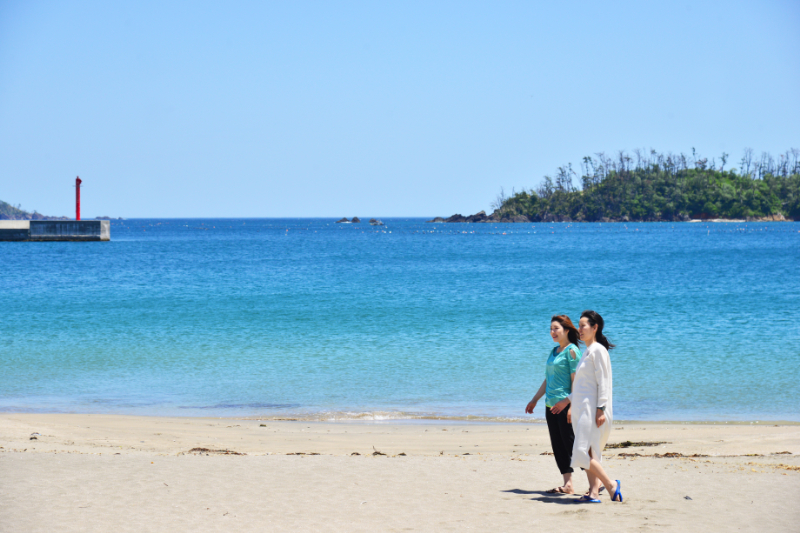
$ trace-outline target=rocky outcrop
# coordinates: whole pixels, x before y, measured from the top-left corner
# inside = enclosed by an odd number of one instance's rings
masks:
[[[379,219],[375,219],[373,218],[369,220],[369,224],[371,225],[378,226],[382,226],[385,224]]]
[[[761,222],[759,221],[768,222],[779,222],[777,221],[783,222],[788,220],[782,214],[778,213],[764,217],[748,217],[746,220],[749,222]]]
[[[455,214],[446,219],[439,217],[426,221],[429,223],[495,223],[499,222],[506,223],[511,223],[530,222],[530,219],[524,215],[517,215],[505,214],[499,217],[496,212],[488,216],[484,210],[477,213],[469,216],[464,216],[460,214]]]
[[[357,217],[353,217],[351,221],[351,223],[359,223],[362,221]]]
[[[460,214],[455,214],[449,218],[442,220],[440,216],[428,222],[433,222],[442,221],[446,223],[475,223],[492,222],[497,221],[497,219],[486,216],[485,210],[480,212],[466,217]]]
[[[345,217],[343,217],[343,218],[335,222],[338,223],[350,223],[352,222]]]
[[[486,222],[489,217],[486,215],[485,211],[480,211],[480,212],[470,216],[466,218],[466,223],[479,223]]]

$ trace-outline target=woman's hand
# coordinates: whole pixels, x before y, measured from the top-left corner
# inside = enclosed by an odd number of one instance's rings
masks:
[[[571,424],[572,423],[571,416],[571,404],[567,413],[567,422]]]
[[[551,413],[556,414],[558,414],[566,408],[569,403],[570,403],[568,399],[563,399],[555,404],[551,409]]]
[[[527,405],[525,410],[526,414],[532,414],[535,407],[537,403],[537,399],[532,399]]]
[[[598,428],[602,426],[605,423],[606,419],[605,414],[603,410],[597,409],[596,412],[596,423]]]

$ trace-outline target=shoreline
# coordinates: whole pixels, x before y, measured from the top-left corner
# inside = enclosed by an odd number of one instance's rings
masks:
[[[574,504],[578,496],[549,494],[545,491],[561,484],[544,423],[435,422],[415,423],[347,421],[327,422],[109,415],[0,413],[0,522],[11,531],[81,530],[114,531],[403,531],[529,531],[532,524],[540,528],[585,527],[590,516],[594,528],[630,531],[665,526],[678,531],[729,531],[733,529],[793,531],[800,517],[800,507],[785,505],[800,488],[800,425],[754,424],[615,423],[602,460],[613,479],[621,479],[625,503],[612,503],[604,492],[601,505]],[[578,474],[574,477],[577,495],[587,489],[586,477]]]
[[[545,419],[537,414],[529,416],[445,415],[396,411],[345,411],[333,412],[329,411],[271,414],[241,414],[212,412],[206,413],[156,413],[36,410],[0,410],[0,417],[9,416],[97,416],[187,420],[200,419],[262,421],[279,422],[349,423],[402,424],[512,424],[516,425],[535,424],[546,424]],[[654,419],[616,419],[613,424],[692,425],[763,425],[800,426],[800,420],[759,418],[737,419],[726,420],[710,418],[704,419],[684,419],[676,418]]]
[[[313,440],[320,448],[318,452],[336,453],[344,439],[356,444],[362,435],[392,433],[406,437],[403,441],[423,454],[442,452],[440,438],[426,444],[431,432],[461,431],[475,435],[490,436],[493,441],[503,432],[528,435],[546,432],[546,423],[540,419],[524,423],[491,421],[442,420],[330,420],[320,421],[256,417],[250,418],[216,417],[175,417],[104,414],[54,414],[0,413],[0,452],[23,449],[38,453],[48,453],[71,450],[77,452],[122,446],[129,449],[171,454],[186,452],[192,444],[205,445],[214,439],[252,453],[270,453],[298,441]],[[766,450],[773,444],[784,443],[800,463],[800,424],[792,422],[759,422],[735,423],[615,421],[608,447],[624,436],[624,440],[644,442],[648,439],[666,440],[659,446],[667,452],[698,453],[699,449],[745,454],[762,453],[778,453],[784,450]],[[476,447],[487,446],[486,453],[505,453],[501,439],[492,445],[477,443]],[[281,434],[281,442],[263,441],[264,427]],[[712,444],[732,441],[709,438],[715,435],[735,435],[737,444]],[[667,440],[670,435],[694,435],[687,442],[685,438]],[[153,432],[156,428],[164,428],[174,433],[170,439],[162,432]],[[330,432],[340,436],[331,443],[324,439]],[[146,435],[147,446],[139,447],[143,442],[134,435]],[[536,443],[549,449],[549,439]],[[307,434],[312,434],[317,438],[307,439]]]

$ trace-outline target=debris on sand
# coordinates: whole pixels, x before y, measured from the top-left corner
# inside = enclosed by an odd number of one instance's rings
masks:
[[[374,453],[373,451],[372,456],[386,456],[386,454],[379,451],[373,446]]]
[[[632,447],[647,447],[656,446],[664,444],[671,444],[667,442],[655,442],[643,441],[639,442],[625,441],[624,442],[612,444],[606,444],[605,449],[627,448]]]
[[[208,454],[233,455],[246,455],[246,453],[242,453],[226,449],[213,449],[197,447],[192,449],[187,453],[203,453]]]

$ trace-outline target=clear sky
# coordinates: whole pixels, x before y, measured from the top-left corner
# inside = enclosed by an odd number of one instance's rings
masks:
[[[74,216],[74,176],[83,178],[83,214],[131,217],[442,216],[486,210],[501,188],[531,187],[560,166],[600,151],[641,148],[690,153],[692,146],[709,159],[727,151],[736,162],[746,147],[777,154],[800,144],[800,2],[794,0],[636,2],[410,2],[280,2],[120,2],[0,1],[0,199],[44,214]]]

